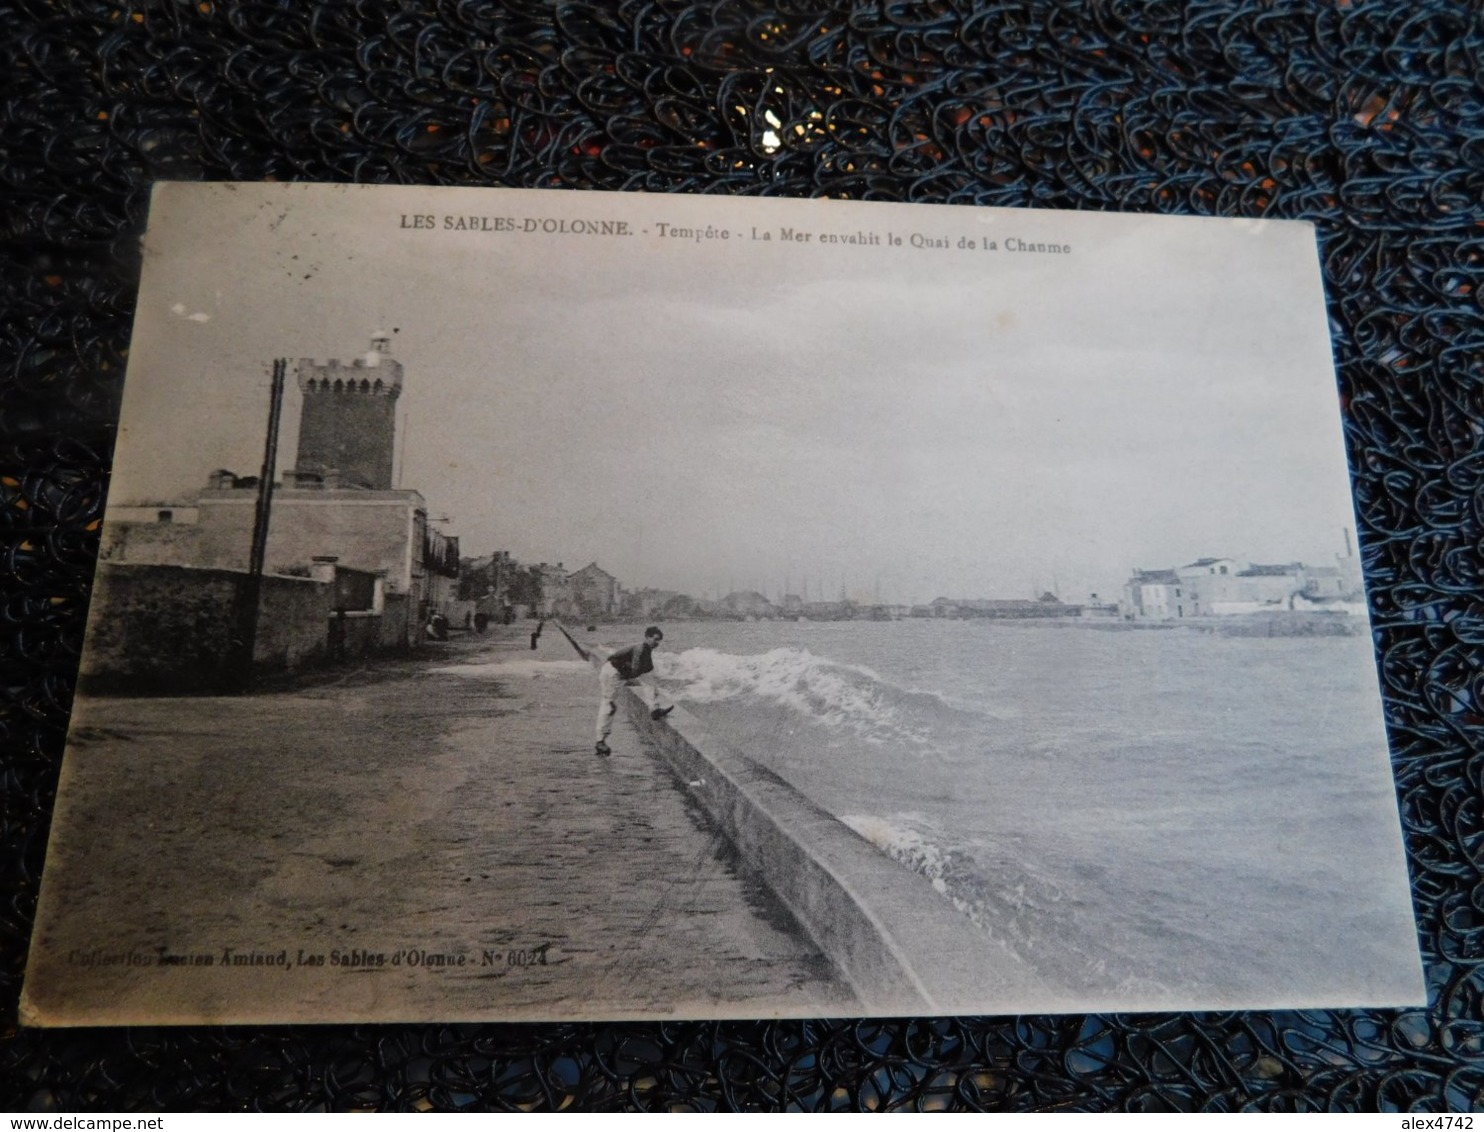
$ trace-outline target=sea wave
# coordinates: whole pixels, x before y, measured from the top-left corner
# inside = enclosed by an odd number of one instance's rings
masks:
[[[755,698],[784,706],[826,728],[846,730],[870,743],[909,741],[925,745],[932,737],[937,715],[950,709],[940,696],[902,689],[866,666],[844,663],[817,656],[806,649],[787,647],[756,655],[737,655],[710,648],[695,648],[661,661],[659,671],[674,698],[700,704]]]
[[[1035,879],[1020,869],[995,869],[1003,888],[997,887],[971,853],[949,845],[944,834],[915,813],[901,813],[887,817],[876,815],[844,815],[839,819],[896,862],[927,878],[932,887],[989,935],[1021,950],[1030,950],[1031,938],[1022,930],[1024,918],[1041,918],[1062,901],[1063,893],[1057,884]]]
[[[845,814],[839,819],[900,865],[926,878],[933,887],[992,940],[1025,961],[1033,963],[1043,975],[1066,986],[1092,989],[1109,986],[1134,997],[1167,995],[1169,987],[1117,938],[1118,928],[1110,922],[1089,922],[1083,900],[1045,873],[1034,870],[1022,857],[1023,848],[972,851],[954,846],[948,836],[916,812],[889,814]]]

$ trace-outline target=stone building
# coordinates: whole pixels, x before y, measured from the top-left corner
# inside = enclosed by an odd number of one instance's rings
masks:
[[[623,594],[621,610],[624,616],[640,619],[656,619],[667,615],[667,609],[689,608],[680,601],[686,596],[676,591],[647,587]]]
[[[333,566],[341,573],[364,578],[353,586],[335,586],[329,600],[339,609],[356,594],[354,613],[379,618],[378,638],[383,647],[418,646],[428,617],[453,605],[459,560],[457,540],[430,527],[425,498],[416,490],[394,488],[395,407],[403,385],[402,365],[390,356],[389,336],[378,331],[368,352],[350,362],[301,360],[296,373],[303,401],[295,467],[274,485],[264,558],[266,574],[307,579]],[[258,478],[218,468],[196,496],[167,507],[109,507],[99,559],[122,567],[193,567],[199,570],[246,572],[249,566],[259,487]]]
[[[743,618],[755,618],[772,617],[777,614],[777,607],[762,594],[755,591],[737,591],[728,594],[718,602],[718,612],[723,616]]]
[[[1126,617],[1135,618],[1171,619],[1185,617],[1188,600],[1186,594],[1187,588],[1176,571],[1171,569],[1151,570],[1136,569],[1124,588],[1124,607]]]
[[[385,491],[393,488],[396,403],[402,391],[403,367],[390,353],[390,336],[379,330],[372,337],[369,351],[346,364],[335,358],[321,365],[312,359],[300,359],[295,372],[302,399],[296,466],[290,475],[298,487],[311,488],[317,486]]]
[[[602,569],[594,562],[572,573],[567,580],[567,586],[576,609],[585,617],[611,616],[619,611],[621,600],[621,589],[616,578]]]

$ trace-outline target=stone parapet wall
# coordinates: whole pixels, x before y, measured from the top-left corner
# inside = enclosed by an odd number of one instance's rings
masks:
[[[243,572],[178,566],[105,563],[100,563],[89,618],[88,640],[79,683],[91,692],[139,694],[188,694],[220,691],[228,684],[234,609],[249,576]],[[291,671],[325,660],[328,654],[329,585],[315,580],[270,576],[263,577],[253,666],[258,672]]]
[[[641,697],[626,688],[621,699],[635,728],[658,749],[683,787],[735,849],[743,868],[768,888],[839,971],[869,1015],[902,1016],[950,1013],[965,1001],[995,1000],[1011,1013],[1047,1001],[1048,995],[1040,977],[961,915],[926,879],[905,869],[784,780],[724,742],[695,717],[678,706],[663,721],[652,721]],[[605,662],[610,650],[602,647],[584,648],[558,623],[573,647],[595,667]]]

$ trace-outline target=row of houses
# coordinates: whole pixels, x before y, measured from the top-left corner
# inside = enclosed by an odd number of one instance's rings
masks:
[[[1050,591],[1033,600],[940,597],[927,604],[907,605],[851,602],[807,602],[792,593],[775,602],[755,591],[739,591],[717,600],[698,599],[675,591],[646,589],[625,593],[612,576],[593,563],[573,576],[545,607],[583,616],[623,616],[636,619],[690,618],[843,620],[958,619],[1030,619],[1120,616],[1128,620],[1176,620],[1185,618],[1218,617],[1279,610],[1349,610],[1365,600],[1360,558],[1352,552],[1346,531],[1346,550],[1329,565],[1314,566],[1303,563],[1264,564],[1231,557],[1205,557],[1178,567],[1155,570],[1136,569],[1124,587],[1121,602],[1102,601],[1094,594],[1087,603],[1066,603]]]
[[[461,607],[492,620],[553,616],[577,619],[608,619],[622,612],[625,594],[617,579],[593,562],[577,571],[568,571],[562,562],[522,565],[507,552],[500,551],[487,556],[468,559],[462,563],[459,595],[463,602]]]
[[[1034,599],[938,598],[928,604],[908,605],[882,603],[806,601],[791,593],[775,601],[756,591],[738,591],[714,600],[696,598],[678,591],[649,588],[626,592],[615,577],[593,562],[570,574],[560,565],[529,568],[540,583],[524,592],[520,614],[598,619],[802,619],[810,621],[932,619],[1031,619],[1121,616],[1129,620],[1175,620],[1190,617],[1215,617],[1284,609],[1339,609],[1364,600],[1360,559],[1349,551],[1347,533],[1347,552],[1328,567],[1301,563],[1263,564],[1236,558],[1205,558],[1171,569],[1135,570],[1117,603],[1101,601],[1094,594],[1087,603],[1067,603],[1049,591]],[[474,563],[475,568],[501,573],[499,555]],[[520,570],[511,569],[507,559],[504,578],[519,578]],[[505,601],[508,592],[495,585],[489,590]]]
[[[576,594],[591,595],[591,571],[601,574],[606,604],[600,607],[589,600],[580,606],[586,615],[614,615],[637,620],[690,619],[799,619],[811,621],[875,620],[882,621],[916,618],[979,619],[984,618],[1015,619],[1082,616],[1095,607],[1066,604],[1049,593],[1036,600],[953,599],[939,598],[930,603],[915,605],[847,600],[833,601],[804,601],[799,595],[787,594],[776,602],[756,591],[736,591],[718,599],[700,599],[675,591],[646,588],[628,593],[607,584],[612,578],[594,566],[585,568],[582,587],[575,588]]]
[[[1359,557],[1349,552],[1347,531],[1347,554],[1337,555],[1333,566],[1311,566],[1303,563],[1261,564],[1230,557],[1204,558],[1170,569],[1136,570],[1124,586],[1119,611],[1125,619],[1179,620],[1184,618],[1229,616],[1287,609],[1340,609],[1364,601],[1362,572]]]

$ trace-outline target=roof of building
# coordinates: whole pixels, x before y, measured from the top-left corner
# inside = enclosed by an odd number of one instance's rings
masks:
[[[1297,573],[1304,568],[1300,562],[1280,565],[1270,565],[1252,564],[1237,576],[1241,577],[1262,576],[1285,576]]]
[[[1169,569],[1162,570],[1135,570],[1131,580],[1131,584],[1178,584],[1181,580],[1175,570]]]

